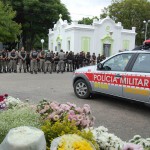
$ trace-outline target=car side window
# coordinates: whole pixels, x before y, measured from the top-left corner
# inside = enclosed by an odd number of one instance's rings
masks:
[[[144,54],[139,54],[133,66],[132,71],[135,72],[143,72],[150,73],[150,66],[149,68],[150,62],[150,54],[148,54],[142,53]]]
[[[132,55],[131,53],[125,53],[127,54],[123,53],[125,54],[120,54],[116,56],[115,56],[104,63],[103,66],[104,70],[119,71],[124,71],[126,66],[130,59]]]

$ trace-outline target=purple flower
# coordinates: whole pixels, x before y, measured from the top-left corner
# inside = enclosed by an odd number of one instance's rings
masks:
[[[126,143],[124,146],[123,150],[143,150],[143,147],[141,145],[137,145],[132,143]]]

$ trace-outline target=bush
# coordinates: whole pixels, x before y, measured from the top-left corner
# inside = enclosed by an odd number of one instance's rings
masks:
[[[53,122],[47,120],[47,122],[46,120],[41,128],[45,134],[45,136],[47,144],[47,150],[48,150],[53,139],[54,139],[60,136],[67,134],[76,134],[88,140],[96,147],[98,147],[95,140],[94,141],[93,135],[91,131],[86,131],[84,130],[80,131],[73,121],[70,121],[66,118],[62,121],[59,120],[54,123],[51,123]]]
[[[40,119],[40,115],[34,111],[29,107],[20,108],[16,107],[12,109],[9,109],[0,113],[0,143],[2,142],[6,135],[9,131],[10,129],[21,126],[30,126],[38,128],[40,128],[41,124]]]

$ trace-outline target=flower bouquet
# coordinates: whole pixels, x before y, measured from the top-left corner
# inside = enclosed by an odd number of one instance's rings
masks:
[[[64,135],[53,140],[51,144],[50,150],[95,150],[95,148],[90,142],[79,136],[75,134],[66,134],[68,135]]]
[[[69,102],[65,103],[66,104],[61,104],[57,102],[48,102],[45,100],[43,100],[37,107],[37,112],[39,112],[44,120],[50,120],[52,122],[56,122],[58,120],[62,120],[62,121],[67,117],[69,121],[74,121],[77,127],[79,127],[81,129],[88,127],[92,127],[94,125],[94,121],[95,119],[93,115],[92,117],[90,106],[88,104],[84,104],[83,107],[77,107],[76,105]]]

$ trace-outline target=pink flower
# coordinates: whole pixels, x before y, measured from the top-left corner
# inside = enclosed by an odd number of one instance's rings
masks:
[[[83,107],[83,112],[84,110],[85,114],[90,114],[91,112],[90,108],[86,107]]]
[[[75,110],[79,113],[83,113],[83,109],[79,107],[75,108]]]
[[[88,122],[87,120],[82,120],[81,123],[82,126],[85,127],[87,126]]]
[[[53,113],[52,113],[49,115],[48,115],[47,119],[53,119],[56,114],[54,111]]]
[[[123,150],[143,150],[143,147],[141,145],[137,145],[132,143],[126,143],[124,146]]]
[[[59,108],[59,104],[55,102],[52,102],[52,104],[51,102],[49,106],[54,110],[60,109]]]
[[[72,121],[72,120],[76,121],[77,120],[77,116],[75,115],[71,115],[71,113],[68,117],[68,119]]]
[[[64,110],[68,111],[69,109],[70,111],[70,106],[66,104],[61,104],[60,107],[61,108]]]
[[[77,105],[69,102],[67,102],[68,105],[75,108],[76,106]]]
[[[56,113],[59,114],[61,114],[63,111],[64,110],[60,108],[58,109],[57,109]]]
[[[67,113],[70,115],[75,115],[75,112],[72,110],[71,110]]]

